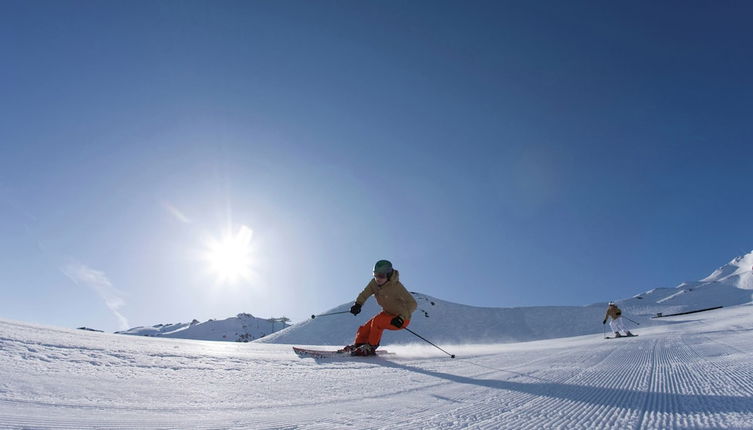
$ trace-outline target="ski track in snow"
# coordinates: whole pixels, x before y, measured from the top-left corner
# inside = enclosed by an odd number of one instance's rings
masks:
[[[753,305],[744,305],[718,311],[671,319],[672,324],[643,329],[637,338],[604,340],[600,334],[515,344],[441,346],[459,357],[453,360],[427,345],[385,345],[397,354],[385,357],[324,359],[298,358],[288,345],[226,343],[133,337],[52,328],[0,320],[0,429],[322,429],[345,428],[392,429],[670,429],[753,428]]]

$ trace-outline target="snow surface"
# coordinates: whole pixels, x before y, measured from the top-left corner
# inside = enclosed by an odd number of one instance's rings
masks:
[[[376,312],[372,298],[358,318],[347,314],[310,320],[248,344],[122,335],[49,327],[0,319],[0,429],[352,429],[670,429],[715,428],[753,429],[753,306],[750,289],[752,253],[731,261],[700,281],[651,290],[619,302],[626,315],[641,325],[627,324],[639,337],[604,340],[603,304],[579,307],[483,308],[460,305],[417,294],[419,308],[410,327],[458,357],[454,359],[403,331],[385,333],[382,347],[396,354],[377,357],[316,360],[298,357],[284,341],[300,340],[300,346],[318,347],[349,342],[358,323]],[[720,306],[724,309],[658,319],[648,318],[656,312],[670,313]],[[513,341],[566,335],[585,329],[588,335],[521,342]]]
[[[534,429],[561,428],[638,429],[753,428],[753,305],[749,304],[700,313],[661,319],[659,325],[637,331],[640,337],[612,340],[602,339],[602,334],[520,343],[472,345],[440,345],[457,356],[455,360],[427,344],[385,345],[395,356],[320,360],[296,357],[288,344],[214,342],[129,336],[46,327],[0,319],[0,429],[158,428],[163,429],[327,429],[350,428],[387,429]]]

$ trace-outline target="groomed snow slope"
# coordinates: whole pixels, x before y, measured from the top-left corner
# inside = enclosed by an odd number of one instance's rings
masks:
[[[475,345],[440,345],[458,356],[455,360],[426,344],[383,346],[397,354],[378,358],[348,358],[319,361],[297,358],[288,345],[233,343],[135,337],[44,327],[0,319],[0,427],[6,429],[86,428],[267,429],[503,429],[590,428],[611,429],[753,428],[753,304],[664,319],[661,325],[637,330],[639,337],[605,341],[601,334],[523,343]]]

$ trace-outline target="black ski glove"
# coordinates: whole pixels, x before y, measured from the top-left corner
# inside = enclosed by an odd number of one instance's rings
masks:
[[[606,324],[606,319],[604,319],[603,322],[603,324]]]
[[[402,317],[398,316],[396,316],[391,320],[391,324],[394,326],[398,328],[402,328],[404,321]]]
[[[354,315],[360,314],[362,305],[356,303],[351,307],[350,312]]]

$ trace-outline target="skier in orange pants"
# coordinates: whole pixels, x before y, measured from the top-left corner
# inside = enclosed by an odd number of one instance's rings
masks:
[[[383,332],[385,329],[394,330],[399,330],[408,326],[411,320],[403,320],[402,325],[398,327],[392,323],[395,318],[399,318],[392,314],[383,311],[372,318],[359,328],[356,334],[355,343],[357,345],[369,344],[375,346],[374,350],[380,343]]]
[[[351,308],[350,312],[356,315],[360,313],[362,305],[371,295],[375,296],[378,303],[384,310],[368,321],[358,329],[354,343],[343,348],[342,352],[348,352],[352,355],[375,355],[385,329],[394,330],[399,330],[409,325],[411,316],[417,306],[416,301],[399,280],[399,272],[393,268],[391,262],[384,260],[378,260],[374,267],[373,278],[359,295]]]

